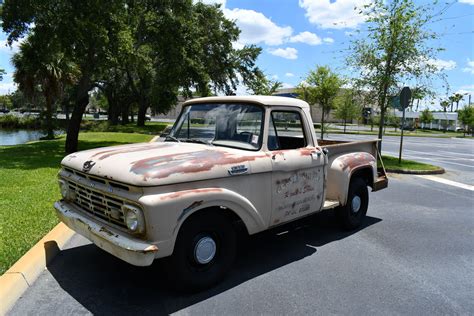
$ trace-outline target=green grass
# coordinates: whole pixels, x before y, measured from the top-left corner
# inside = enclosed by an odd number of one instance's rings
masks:
[[[384,165],[387,170],[399,170],[422,171],[430,171],[439,170],[440,167],[415,161],[402,159],[401,163],[400,165],[398,161],[398,157],[395,157],[383,155],[382,157]]]
[[[54,201],[60,199],[60,195],[56,176],[59,168],[60,162],[64,155],[64,135],[58,139],[49,141],[40,141],[27,144],[12,146],[0,146],[0,275],[4,273],[8,268],[59,222],[54,213],[53,206]],[[79,150],[99,147],[149,141],[153,136],[148,135],[124,133],[99,133],[89,132],[80,134]]]

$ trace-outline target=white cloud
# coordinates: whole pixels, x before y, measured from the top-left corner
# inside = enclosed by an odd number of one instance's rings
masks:
[[[297,55],[298,51],[294,48],[290,47],[285,47],[287,48],[270,49],[269,52],[273,55],[281,57],[287,59],[297,59],[298,56]]]
[[[334,43],[334,39],[329,37],[325,37],[324,39],[323,37],[323,41],[326,43]]]
[[[453,70],[455,67],[456,69],[456,62],[452,60],[433,59],[429,59],[428,62],[430,65],[435,66],[438,70],[439,71],[446,71]]]
[[[334,1],[328,0],[299,0],[299,6],[306,10],[306,16],[310,23],[314,24],[323,28],[338,29],[351,28],[355,28],[360,24],[365,22],[364,16],[359,14],[354,8],[357,6],[362,6],[371,2],[368,0],[338,0]]]
[[[474,5],[474,0],[459,0],[460,3],[468,4],[470,5]]]
[[[277,25],[263,14],[252,10],[241,9],[235,8],[237,9],[224,9],[224,13],[227,18],[231,20],[235,20],[235,22],[241,31],[239,39],[239,42],[243,44],[253,44],[264,43],[268,45],[279,45],[285,42],[291,35],[293,31],[291,27],[281,27]]]
[[[294,77],[294,74],[290,72],[288,72],[284,75],[287,77]]]
[[[463,68],[462,71],[464,72],[468,72],[472,74],[474,74],[474,61],[471,61],[469,58],[467,61],[467,67]]]
[[[275,74],[271,76],[270,79],[272,80],[276,80],[280,77],[279,76]]]
[[[7,40],[0,40],[0,52],[5,52],[12,55],[17,52],[19,51],[20,44],[23,42],[23,39],[20,40],[15,42],[13,42],[11,47],[7,45]]]
[[[311,45],[318,45],[322,43],[322,42],[321,38],[316,35],[316,34],[306,31],[293,36],[289,39],[289,42],[294,42],[292,43],[298,42],[305,43]]]
[[[17,87],[16,83],[12,82],[0,82],[0,95],[4,95],[5,94],[14,92],[17,88]]]

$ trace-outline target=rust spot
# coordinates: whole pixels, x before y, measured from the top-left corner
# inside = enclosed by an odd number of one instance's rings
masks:
[[[149,144],[147,143],[146,145],[136,146],[131,146],[126,148],[120,149],[114,149],[98,152],[91,156],[91,158],[98,156],[100,156],[97,160],[102,160],[118,154],[145,151],[151,150],[168,147],[176,146],[176,144],[168,143],[159,143]]]
[[[149,246],[143,250],[144,253],[149,252],[154,252],[158,251],[158,247],[155,245],[151,245]]]
[[[304,147],[306,148],[301,148],[298,150],[300,155],[303,156],[308,156],[312,154],[315,150],[315,148],[311,147]]]
[[[102,232],[106,233],[107,234],[112,237],[116,236],[115,237],[119,236],[115,234],[108,229],[106,227],[102,226],[99,231]]]
[[[340,158],[341,166],[342,170],[344,171],[349,170],[349,171],[353,169],[362,165],[371,165],[375,162],[375,158],[371,155],[367,153],[358,153],[354,154],[348,155]]]
[[[277,224],[281,221],[279,219],[275,219],[273,223],[276,224]]]
[[[165,178],[173,174],[197,173],[211,170],[214,166],[234,164],[253,161],[259,158],[266,158],[265,154],[252,155],[248,156],[236,155],[222,151],[214,150],[203,150],[194,152],[178,154],[171,154],[148,158],[133,162],[130,171],[136,174],[145,176],[143,178]]]
[[[224,191],[220,188],[210,188],[206,189],[199,189],[189,190],[171,193],[161,197],[162,198],[159,199],[164,200],[179,198],[186,195],[193,194],[205,193],[214,192],[220,192]]]

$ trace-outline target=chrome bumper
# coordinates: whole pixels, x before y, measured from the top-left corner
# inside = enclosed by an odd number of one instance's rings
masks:
[[[150,266],[155,258],[155,254],[158,250],[156,245],[150,244],[137,239],[132,238],[121,235],[120,231],[105,226],[98,222],[92,220],[76,211],[75,207],[61,200],[54,204],[57,214],[61,221],[65,223],[70,228],[88,239],[100,248],[117,257],[133,265],[140,266]]]

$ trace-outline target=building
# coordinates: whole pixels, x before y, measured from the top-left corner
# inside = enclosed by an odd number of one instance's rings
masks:
[[[433,120],[430,124],[426,124],[419,122],[419,118],[423,112],[418,112],[410,111],[407,109],[405,113],[405,119],[406,125],[414,127],[430,129],[441,130],[448,130],[455,131],[461,128],[461,127],[458,121],[458,112],[431,112],[433,116]],[[403,118],[403,112],[398,110],[393,110],[396,117]]]

